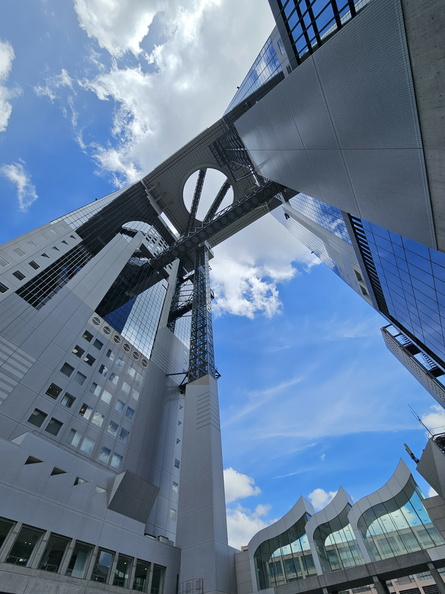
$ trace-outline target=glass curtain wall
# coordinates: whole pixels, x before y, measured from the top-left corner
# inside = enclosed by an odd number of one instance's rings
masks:
[[[444,544],[444,540],[433,525],[423,504],[423,496],[411,478],[404,489],[394,498],[387,502],[383,502],[367,510],[359,519],[358,526],[363,537],[367,548],[372,560],[376,561]]]

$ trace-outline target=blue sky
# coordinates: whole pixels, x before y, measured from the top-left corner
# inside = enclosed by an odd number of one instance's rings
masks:
[[[217,249],[212,264],[215,299],[215,338],[222,413],[223,444],[229,505],[229,528],[233,544],[245,544],[256,529],[285,513],[302,494],[321,506],[342,484],[356,499],[378,488],[390,477],[400,456],[411,464],[402,447],[405,441],[419,455],[425,441],[425,432],[408,409],[408,403],[422,416],[430,415],[432,425],[445,424],[442,416],[435,417],[434,401],[386,350],[378,328],[385,323],[372,309],[270,218],[262,220]],[[0,26],[0,195],[2,214],[0,241],[5,242],[142,176],[221,116],[274,25],[266,0],[223,0],[72,0],[20,0],[2,3]]]

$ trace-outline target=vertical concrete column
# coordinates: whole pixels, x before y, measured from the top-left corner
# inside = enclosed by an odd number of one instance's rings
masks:
[[[66,549],[60,566],[59,568],[59,572],[61,575],[65,575],[68,568],[69,562],[71,558],[76,542],[76,540],[72,539]]]
[[[42,556],[45,549],[51,533],[47,530],[34,549],[31,558],[31,563],[27,566],[35,569]]]
[[[373,582],[373,584],[376,590],[377,594],[390,594],[390,593],[385,581],[381,581],[377,576],[372,576]]]
[[[131,569],[129,573],[128,584],[127,582],[126,588],[133,589],[133,585],[135,577],[136,570],[137,558],[133,558]]]
[[[432,563],[428,563],[428,569],[431,573],[432,577],[436,584],[440,594],[445,594],[445,585],[440,573],[439,572]]]
[[[203,593],[233,594],[236,590],[234,551],[228,547],[220,429],[217,382],[212,376],[206,375],[187,385],[185,395],[183,443],[181,466],[176,545],[182,549],[181,562],[180,582],[202,578],[204,583]]]
[[[12,529],[2,545],[2,550],[0,556],[0,563],[4,562],[8,555],[22,527],[22,523],[18,522]]]

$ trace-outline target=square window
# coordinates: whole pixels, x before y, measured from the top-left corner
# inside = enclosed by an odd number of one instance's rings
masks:
[[[51,434],[52,435],[57,436],[63,424],[62,422],[54,418],[51,418],[47,425],[45,429],[45,431]]]
[[[83,404],[79,411],[79,414],[88,420],[90,417],[93,409],[85,403],[83,403]]]
[[[71,429],[67,439],[67,442],[75,447],[78,445],[81,438],[81,434],[80,432],[75,430],[76,429]]]
[[[20,271],[15,271],[14,273],[13,271],[13,276],[15,276],[18,280],[22,280],[26,278],[24,274]]]
[[[79,372],[77,372],[75,377],[74,380],[77,384],[82,385],[83,385],[87,378],[85,375]]]
[[[45,393],[54,399],[55,399],[59,396],[62,391],[62,388],[53,383],[52,382]]]
[[[136,372],[136,382],[140,384],[141,384],[143,380],[143,376],[138,372]]]
[[[112,399],[112,394],[106,390],[103,390],[103,391],[100,398],[103,401],[107,404],[111,404],[110,403]]]
[[[29,264],[32,268],[36,270],[40,268],[40,266],[37,262],[33,261],[30,261]]]
[[[9,263],[5,258],[0,256],[0,266],[4,267],[8,265]]]
[[[176,521],[176,510],[172,508],[171,507],[169,515],[171,521]]]
[[[173,482],[172,484],[172,488],[173,492],[178,493],[178,490],[179,486],[177,482]]]
[[[76,355],[76,356],[80,358],[84,353],[86,351],[79,346],[77,345],[72,349],[72,353]]]
[[[97,426],[97,427],[101,427],[105,418],[104,415],[99,412],[95,411],[93,415],[91,421],[91,423]]]
[[[132,367],[131,366],[127,369],[127,373],[132,377],[135,377],[136,373],[136,370]]]
[[[131,389],[129,384],[124,381],[121,387],[122,391],[127,394],[129,394]]]
[[[99,350],[101,350],[103,346],[103,344],[100,340],[96,339],[95,340],[93,343],[93,346]]]
[[[107,432],[112,435],[115,436],[117,435],[117,430],[118,432],[119,427],[118,423],[117,423],[112,420],[110,420],[107,428]]]
[[[114,453],[112,457],[110,465],[111,467],[116,469],[119,468],[122,462],[123,458],[121,455]]]
[[[96,383],[94,381],[90,387],[90,392],[94,394],[95,396],[99,396],[101,390],[101,386],[100,386]]]
[[[112,372],[111,372],[109,377],[109,381],[111,381],[114,385],[118,385],[117,384],[119,380],[119,377],[116,373]]]
[[[85,436],[80,447],[81,451],[87,454],[91,454],[93,450],[95,445],[95,441]]]
[[[175,464],[174,462],[175,468],[179,468],[180,466],[180,461],[177,459],[175,459]]]
[[[128,443],[129,431],[123,428],[121,428],[118,439],[122,442],[124,443]]]
[[[93,339],[93,335],[87,330],[86,329],[82,336],[82,338],[83,338],[89,342]]]
[[[123,401],[119,400],[118,400],[115,405],[115,410],[121,413],[123,412],[125,407],[125,403]]]
[[[65,393],[61,400],[61,404],[67,407],[67,408],[71,408],[76,398],[68,393]]]
[[[91,354],[87,354],[84,359],[84,363],[85,361],[88,365],[92,366],[96,360]]]
[[[2,283],[0,283],[0,293],[4,293],[8,291],[9,288],[5,285]]]
[[[111,450],[110,449],[106,447],[102,447],[100,451],[99,457],[99,461],[103,463],[107,464],[109,460],[111,454]]]
[[[102,364],[99,368],[99,373],[105,377],[109,374],[108,373],[109,369],[104,365]]]
[[[69,377],[71,376],[75,368],[67,363],[64,363],[61,369],[60,368],[61,373],[62,373]]]
[[[25,254],[25,252],[19,247],[14,248],[13,250],[16,254],[20,256],[24,256]]]
[[[110,359],[112,361],[114,361],[116,357],[115,353],[110,349],[109,348],[106,354],[106,357]]]
[[[124,362],[123,358],[119,357],[117,357],[116,360],[116,364],[117,366],[122,368],[124,366]]]
[[[133,419],[135,412],[132,408],[128,407],[127,407],[126,411],[125,416],[130,419]]]
[[[133,388],[131,394],[132,397],[136,400],[138,400],[140,395],[139,391]]]
[[[28,422],[32,424],[37,427],[41,427],[43,423],[47,416],[47,414],[42,411],[38,409],[35,409],[32,413],[28,420]]]

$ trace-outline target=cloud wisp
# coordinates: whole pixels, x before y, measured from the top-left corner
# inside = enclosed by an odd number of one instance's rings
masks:
[[[15,56],[14,50],[10,43],[0,40],[0,132],[6,131],[12,111],[12,105],[10,100],[20,94],[20,89],[12,90],[5,86],[5,83],[9,76]]]
[[[35,186],[31,181],[31,177],[25,168],[25,165],[23,161],[19,161],[11,164],[5,164],[0,167],[0,173],[12,183],[16,186],[17,192],[18,209],[22,212],[27,212],[32,203],[34,203],[38,198]]]

